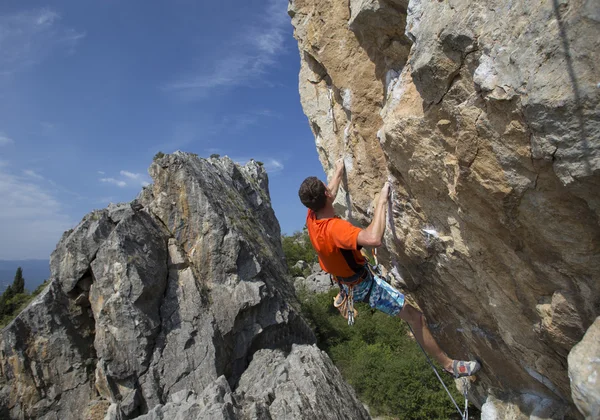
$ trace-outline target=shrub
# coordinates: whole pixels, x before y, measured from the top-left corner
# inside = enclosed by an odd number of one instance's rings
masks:
[[[48,280],[36,288],[34,292],[30,294],[24,288],[24,281],[21,267],[19,267],[17,271],[12,285],[8,286],[4,293],[0,297],[0,328],[3,328],[15,318],[29,303],[35,297],[42,291],[44,287],[48,285]]]
[[[458,417],[454,407],[415,341],[408,334],[408,327],[402,320],[372,309],[368,305],[360,303],[354,305],[359,312],[355,326],[349,327],[346,321],[332,305],[332,301],[337,292],[333,290],[328,293],[317,295],[306,293],[300,296],[303,314],[315,331],[319,347],[328,353],[346,380],[353,386],[362,402],[368,405],[373,416],[383,415],[402,420],[415,419],[446,419]],[[457,401],[461,401],[462,397],[455,388],[453,381],[449,375],[443,375],[446,385]]]
[[[153,161],[155,161],[165,156],[165,154],[161,151],[160,151],[156,153],[153,159]]]
[[[284,235],[282,237],[282,245],[285,256],[289,274],[293,276],[304,276],[308,274],[299,269],[294,267],[297,262],[301,260],[311,264],[317,261],[317,256],[310,242],[306,228],[302,231],[296,231],[292,236]],[[311,270],[306,270],[309,275]]]

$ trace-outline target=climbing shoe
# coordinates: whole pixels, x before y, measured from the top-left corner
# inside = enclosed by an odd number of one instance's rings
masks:
[[[470,376],[474,374],[480,370],[481,366],[478,361],[463,361],[453,360],[452,367],[452,372],[449,372],[456,378]]]

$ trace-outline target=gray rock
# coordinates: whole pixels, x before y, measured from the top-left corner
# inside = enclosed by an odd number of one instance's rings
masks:
[[[77,227],[65,233],[51,256],[50,261],[51,277],[59,280],[65,293],[73,291],[78,283],[90,269],[90,264],[95,257],[100,246],[108,237],[115,227],[115,223],[111,219],[107,210],[98,210],[86,215]]]
[[[600,317],[598,317],[592,325],[588,329],[580,343],[573,347],[568,357],[568,370],[571,383],[571,391],[573,400],[584,417],[590,420],[600,418]]]
[[[328,291],[333,288],[338,288],[337,284],[332,282],[329,274],[321,270],[316,273],[314,273],[305,278],[296,278],[294,285],[297,291],[302,289],[308,291],[312,293],[323,293]]]
[[[149,169],[154,181],[131,205],[121,204],[88,214],[77,227],[64,235],[52,257],[53,281],[2,333],[0,340],[0,418],[35,418],[68,420],[81,418],[118,420],[135,418],[152,419],[266,419],[270,412],[279,414],[284,407],[306,407],[315,413],[352,411],[346,408],[360,405],[345,385],[340,385],[340,376],[326,356],[299,358],[292,346],[315,343],[315,336],[299,313],[292,283],[287,280],[278,224],[270,205],[267,176],[262,166],[252,161],[241,167],[227,158],[206,160],[180,152],[156,160]],[[273,408],[254,400],[255,388],[238,393],[239,385],[252,360],[252,375],[268,370],[275,360],[254,356],[262,350],[273,351],[288,371],[295,372],[287,382],[280,378],[275,390],[278,402]],[[318,375],[316,385],[301,380],[300,372]]]
[[[353,390],[342,378],[339,372],[326,354],[313,345],[294,345],[289,355],[277,350],[261,350],[253,355],[253,359],[248,368],[243,374],[236,392],[236,400],[243,401],[245,418],[256,419],[266,418],[279,419],[337,419],[341,418],[366,419],[371,418],[362,405],[356,398]]]
[[[148,414],[137,417],[138,420],[201,420],[205,419],[226,420],[235,420],[239,419],[239,408],[235,406],[230,387],[224,376],[221,376],[212,383],[206,386],[203,392],[199,396],[188,390],[181,391],[175,394],[172,401],[164,405],[159,405],[153,408]]]
[[[294,267],[302,272],[309,267],[309,264],[306,262],[302,260],[298,260],[294,266]]]
[[[564,406],[577,416],[566,368],[568,354],[597,316],[600,299],[600,91],[598,85],[600,70],[599,9],[597,0],[537,2],[496,0],[474,2],[466,0],[351,0],[347,2],[290,1],[289,10],[300,52],[299,92],[322,166],[330,178],[337,159],[345,159],[344,191],[339,192],[334,205],[336,212],[362,228],[372,221],[374,205],[384,182],[391,181],[393,191],[387,209],[385,233],[378,257],[393,284],[401,283],[436,327],[433,334],[450,358],[480,358],[484,365],[473,387],[472,400],[479,408],[493,399],[521,409],[524,417],[546,412],[544,406]],[[502,395],[490,395],[495,388],[503,390]]]
[[[94,369],[96,362],[94,355],[94,324],[90,309],[78,306],[61,291],[60,281],[54,279],[29,305],[19,316],[3,329],[0,338],[0,418],[13,419],[26,417],[31,418],[65,419],[72,418],[73,413],[81,412],[93,398],[92,386]]]

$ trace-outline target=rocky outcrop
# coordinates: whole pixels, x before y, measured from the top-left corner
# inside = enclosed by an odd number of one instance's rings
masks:
[[[261,350],[256,353],[246,372],[242,376],[237,390],[234,394],[223,375],[206,387],[201,396],[187,390],[183,390],[173,394],[170,402],[165,405],[156,406],[151,412],[137,419],[142,420],[172,419],[177,415],[184,419],[270,419],[352,418],[363,419],[369,418],[364,408],[354,398],[346,399],[353,392],[347,383],[343,382],[338,372],[327,355],[314,346],[300,346],[294,345],[288,357],[279,350]]]
[[[523,418],[543,413],[554,418],[576,415],[567,370],[567,355],[594,320],[600,308],[600,211],[598,193],[600,186],[600,37],[600,10],[593,0],[520,2],[497,0],[484,2],[419,0],[294,0],[288,5],[301,55],[299,90],[323,167],[329,172],[337,158],[344,157],[348,176],[335,207],[356,223],[365,226],[372,218],[373,200],[385,180],[392,181],[393,191],[383,248],[378,256],[397,283],[414,297],[429,318],[434,335],[452,357],[480,357],[484,366],[470,396],[476,405],[499,408],[487,412],[502,412],[499,403]]]
[[[52,283],[2,333],[0,340],[0,418],[79,419],[176,418],[271,419],[283,412],[287,418],[338,418],[338,412],[350,418],[369,417],[327,356],[314,347],[315,336],[297,311],[292,283],[286,280],[286,269],[281,244],[279,226],[270,204],[267,176],[261,164],[253,161],[242,167],[227,158],[204,159],[179,152],[156,159],[149,170],[155,183],[145,188],[135,201],[89,213],[76,228],[65,233],[51,257]]]
[[[296,292],[301,294],[306,292],[315,293],[323,293],[327,292],[333,288],[338,289],[337,283],[333,282],[329,274],[322,270],[319,263],[314,263],[310,269],[310,274],[305,277],[296,277],[294,280],[294,285]]]
[[[568,367],[572,397],[580,412],[584,415],[586,419],[595,419],[600,418],[600,317],[598,317],[586,333],[582,341],[575,346],[568,355]]]

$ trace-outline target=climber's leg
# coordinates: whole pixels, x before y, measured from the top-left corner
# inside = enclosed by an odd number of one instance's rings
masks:
[[[408,322],[411,327],[414,334],[415,338],[425,351],[439,363],[448,372],[457,378],[472,375],[480,369],[480,364],[476,361],[466,361],[452,360],[441,349],[431,334],[427,326],[423,313],[409,304],[406,304],[398,316]]]
[[[449,372],[452,372],[452,360],[443,351],[436,342],[427,326],[423,313],[411,305],[406,303],[398,316],[407,322],[411,327],[415,338],[428,354],[436,360],[443,368]]]

